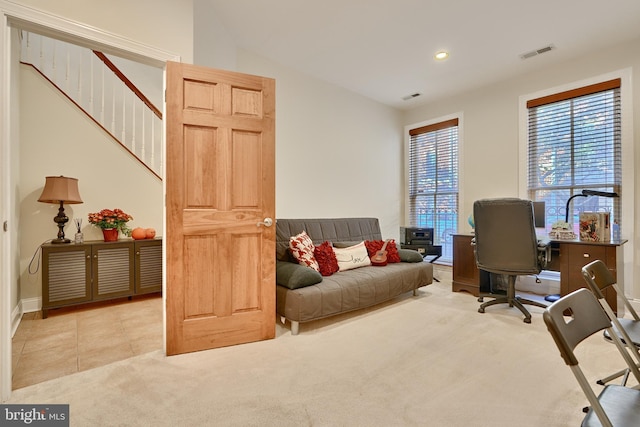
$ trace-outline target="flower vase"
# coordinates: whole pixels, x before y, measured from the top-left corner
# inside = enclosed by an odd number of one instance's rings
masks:
[[[118,234],[119,230],[116,228],[113,228],[109,229],[102,229],[104,240],[106,242],[118,241]]]

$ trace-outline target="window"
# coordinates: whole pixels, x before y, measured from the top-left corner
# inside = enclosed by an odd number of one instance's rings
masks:
[[[417,227],[426,227],[434,229],[434,245],[442,245],[442,261],[452,261],[452,234],[456,232],[458,219],[458,119],[450,120],[410,130],[409,167],[409,220],[411,225]]]
[[[544,201],[546,206],[546,222],[548,230],[555,221],[565,221],[567,200],[573,195],[581,193],[585,189],[622,194],[621,125],[620,78],[601,83],[528,101],[528,195],[530,199]],[[577,225],[580,211],[610,211],[611,221],[621,225],[621,198],[593,197],[574,197],[569,207],[568,223]]]

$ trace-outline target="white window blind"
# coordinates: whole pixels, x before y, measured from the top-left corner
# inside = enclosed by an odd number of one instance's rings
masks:
[[[412,226],[434,228],[434,245],[442,245],[442,261],[452,260],[452,235],[457,231],[458,211],[458,118],[410,130],[409,171],[409,219]]]
[[[620,78],[605,82],[529,101],[527,105],[528,111],[528,191],[530,199],[545,201],[547,229],[556,221],[565,221],[567,199],[585,189],[617,193],[622,196],[621,129]],[[620,215],[621,198],[591,197],[575,197],[569,207],[569,223],[577,225],[581,211],[611,211],[612,220],[621,226]]]

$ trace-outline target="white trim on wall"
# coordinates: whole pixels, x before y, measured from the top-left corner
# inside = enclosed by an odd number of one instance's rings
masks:
[[[11,391],[12,378],[11,315],[12,300],[11,295],[12,283],[16,280],[12,263],[12,250],[11,243],[14,233],[5,231],[4,226],[6,220],[10,231],[12,218],[10,208],[13,191],[11,190],[10,133],[9,119],[10,103],[9,95],[10,89],[10,28],[7,24],[7,17],[3,13],[0,17],[0,53],[2,53],[0,63],[0,112],[0,171],[0,221],[1,225],[0,238],[0,402],[4,402],[10,397]]]
[[[11,28],[16,27],[115,55],[146,64],[164,68],[164,64],[168,61],[180,62],[180,56],[172,53],[141,44],[90,26],[5,0],[0,0],[0,52],[2,58],[0,64],[0,99],[2,103],[0,110],[0,164],[2,183],[0,187],[0,225],[10,217],[10,208],[15,202],[12,198],[12,189],[19,185],[12,178],[12,170],[9,156],[12,130],[11,104],[16,94],[11,92]],[[11,288],[17,283],[11,257],[18,252],[10,247],[11,240],[16,238],[17,230],[11,227],[9,232],[1,232],[0,247],[0,401],[4,402],[10,398],[12,385],[12,360],[11,331],[14,326],[11,296]],[[20,313],[22,308],[16,307]]]
[[[623,245],[624,261],[624,272],[622,279],[618,276],[618,282],[623,286],[624,292],[629,298],[640,298],[640,284],[635,285],[633,279],[640,271],[640,267],[634,265],[635,244],[634,240],[636,224],[635,207],[635,179],[634,174],[635,150],[633,136],[633,109],[632,68],[626,68],[578,81],[572,82],[519,97],[519,158],[518,185],[520,197],[527,198],[527,184],[528,122],[528,111],[525,103],[530,100],[618,78],[621,79],[620,95],[621,99],[622,133],[621,137],[622,149],[622,185],[624,196],[622,203],[623,237],[629,240]]]

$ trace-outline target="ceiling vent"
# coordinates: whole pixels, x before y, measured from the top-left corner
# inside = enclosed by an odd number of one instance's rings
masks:
[[[419,93],[415,93],[410,95],[405,96],[402,98],[404,101],[408,101],[409,100],[420,96],[421,94]]]
[[[549,45],[542,48],[525,53],[520,55],[520,58],[524,60],[524,59],[528,59],[535,56],[548,52],[555,49],[554,45]]]

